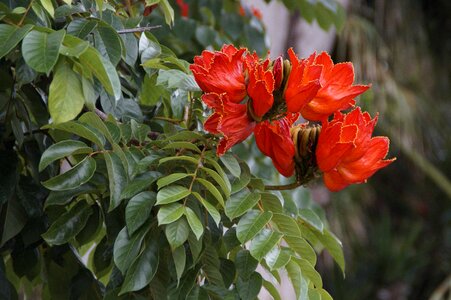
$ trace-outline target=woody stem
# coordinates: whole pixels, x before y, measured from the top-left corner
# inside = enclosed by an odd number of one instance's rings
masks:
[[[298,180],[294,182],[289,184],[283,185],[265,185],[265,190],[290,190],[298,187],[306,183],[300,180]]]

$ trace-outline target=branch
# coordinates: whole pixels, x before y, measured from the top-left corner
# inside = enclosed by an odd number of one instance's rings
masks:
[[[265,190],[290,190],[298,187],[304,184],[304,182],[300,181],[295,181],[295,182],[285,185],[265,185]]]
[[[152,26],[140,27],[128,29],[118,30],[117,31],[118,34],[125,34],[129,33],[142,32],[149,31],[155,29],[163,27],[160,25],[154,25],[156,26]]]

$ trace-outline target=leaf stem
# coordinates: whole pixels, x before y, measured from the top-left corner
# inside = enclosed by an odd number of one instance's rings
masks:
[[[298,180],[294,182],[289,184],[283,185],[265,185],[265,190],[289,190],[294,189],[306,183],[300,180]]]
[[[28,13],[31,8],[32,5],[34,1],[35,0],[31,0],[28,6],[27,7],[25,12],[17,25],[20,27],[23,23]]]
[[[115,31],[119,34],[124,34],[140,32],[151,31],[149,30],[157,29],[163,27],[160,25],[157,25],[153,26],[149,26],[126,29],[119,30]]]

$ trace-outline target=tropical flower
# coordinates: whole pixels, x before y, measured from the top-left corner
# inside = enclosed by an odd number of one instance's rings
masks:
[[[310,62],[315,66],[322,66],[322,70],[319,79],[320,87],[317,93],[312,100],[305,104],[300,110],[301,113],[304,118],[313,121],[324,121],[331,115],[336,112],[348,109],[355,105],[355,97],[365,92],[371,86],[367,85],[353,85],[354,79],[354,70],[351,62],[335,64],[326,52],[323,52],[319,55],[313,54],[314,60],[311,62],[312,56],[307,60],[309,66]]]
[[[362,113],[361,108],[357,108],[347,114],[343,114],[339,112],[335,113],[333,120],[329,122],[326,120],[323,125],[316,149],[316,158],[319,169],[324,172],[324,182],[330,191],[338,191],[351,184],[360,183],[364,182],[378,170],[392,163],[396,159],[384,159],[388,153],[389,145],[389,139],[386,137],[371,137],[375,125],[377,121],[377,115],[373,120],[367,112]]]
[[[243,48],[238,49],[231,45],[224,45],[220,51],[203,51],[201,55],[194,58],[194,63],[189,66],[199,86],[204,92],[221,94],[226,93],[230,101],[234,103],[239,103],[246,97],[246,89],[244,69],[245,68],[243,54],[247,50]]]
[[[291,70],[288,78],[284,95],[288,111],[294,113],[300,112],[302,108],[314,98],[320,88],[320,77],[322,70],[322,66],[314,64],[315,54],[312,54],[308,59],[299,60],[291,47],[288,51],[289,58],[291,63]]]
[[[271,158],[275,167],[284,176],[288,177],[293,175],[295,167],[294,157],[295,153],[295,149],[292,138],[291,139],[290,129],[293,124],[298,118],[300,114],[288,114],[287,116],[281,119],[272,121],[264,121],[257,124],[254,132],[257,145],[262,153]]]
[[[247,92],[252,101],[253,115],[260,118],[266,114],[272,106],[274,101],[273,93],[275,85],[274,77],[272,71],[268,69],[270,61],[268,59],[261,63],[247,58],[247,67],[249,75],[249,82],[247,88]]]
[[[251,134],[255,126],[255,122],[248,117],[247,112],[247,108],[245,104],[238,104],[231,101],[226,93],[221,94],[211,93],[207,93],[202,96],[203,102],[208,106],[214,110],[214,112],[207,120],[204,125],[204,128],[208,131],[214,134],[223,134],[217,148],[217,154],[222,155],[234,145],[243,141]]]

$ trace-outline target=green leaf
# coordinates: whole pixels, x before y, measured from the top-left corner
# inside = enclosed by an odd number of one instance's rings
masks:
[[[177,277],[177,285],[179,285],[180,281],[180,279],[182,276],[185,269],[186,261],[186,256],[185,247],[181,246],[172,251],[172,255],[176,271]]]
[[[0,58],[1,58],[10,52],[24,37],[33,27],[33,25],[27,24],[20,28],[10,25],[4,24],[0,24],[0,41],[3,41],[0,45]]]
[[[157,271],[159,262],[159,247],[157,239],[149,239],[149,243],[145,246],[143,251],[137,259],[133,263],[128,270],[123,283],[119,296],[127,292],[137,291],[143,288],[148,285],[155,275]]]
[[[326,229],[325,228],[322,235],[320,232],[314,231],[313,231],[315,235],[328,251],[335,261],[338,264],[344,275],[345,271],[345,262],[343,253],[342,244],[339,239],[328,230]]]
[[[73,71],[67,60],[63,59],[56,65],[53,79],[50,85],[49,91],[48,106],[50,114],[55,124],[73,120],[81,111],[85,102],[81,81],[79,75]]]
[[[184,211],[184,206],[178,203],[173,203],[171,204],[162,206],[159,210],[157,214],[158,224],[161,225],[172,223],[179,219],[183,214],[185,210]]]
[[[236,283],[236,287],[240,296],[240,299],[247,300],[254,300],[258,295],[262,286],[262,282],[263,280],[260,274],[256,272],[253,272],[249,279],[245,280],[241,277],[238,278]]]
[[[46,241],[50,245],[60,245],[65,243],[76,236],[84,227],[89,217],[92,213],[92,208],[85,203],[87,202],[79,202],[67,212],[60,216],[50,227],[42,236]]]
[[[283,212],[283,208],[280,199],[275,195],[271,193],[261,193],[261,202],[264,209],[265,210],[270,211],[274,213],[281,213]]]
[[[160,172],[153,171],[149,171],[149,172],[144,173],[136,177],[128,183],[128,184],[123,190],[120,197],[122,199],[130,198],[142,191],[151,186],[155,180],[161,176]]]
[[[161,159],[160,158],[159,164],[162,164],[171,161],[178,160],[187,161],[197,165],[199,164],[199,160],[193,157],[181,155],[181,156],[166,157]]]
[[[282,237],[282,234],[273,231],[269,229],[265,228],[252,240],[250,249],[250,253],[259,261],[270,251],[272,250],[275,245],[277,245]]]
[[[273,215],[272,222],[278,227],[276,228],[286,236],[291,236],[300,237],[301,235],[301,230],[300,230],[298,225],[295,220],[291,217],[284,214],[276,213]]]
[[[224,165],[229,171],[232,175],[238,178],[240,177],[241,173],[241,169],[239,164],[235,157],[231,154],[230,154],[227,153],[220,157],[221,161]]]
[[[254,210],[249,211],[242,217],[237,225],[236,232],[238,240],[243,244],[251,239],[259,233],[271,219],[273,213],[269,212],[265,212],[261,213],[260,211]]]
[[[308,281],[302,276],[302,272],[298,264],[291,260],[290,261],[286,266],[287,273],[289,278],[292,283],[296,295],[296,299],[305,300],[309,300],[308,295]]]
[[[140,230],[136,231],[133,235],[129,236],[125,226],[118,234],[114,244],[113,255],[114,260],[115,264],[123,275],[125,273],[132,263],[136,258],[139,253],[143,239],[148,230],[149,230],[150,226],[143,226]]]
[[[118,64],[121,59],[122,46],[121,45],[121,39],[115,29],[111,27],[111,26],[104,22],[99,22],[96,29],[99,35],[95,35],[96,39],[96,48],[102,47],[106,52],[112,64],[115,66]],[[99,38],[96,37],[101,37]]]
[[[285,236],[284,238],[285,242],[289,245],[289,247],[303,258],[307,260],[312,266],[316,265],[317,258],[314,250],[312,247],[303,237],[299,236]]]
[[[87,50],[89,46],[89,43],[76,37],[70,35],[66,35],[59,50],[59,53],[65,56],[73,57],[77,58]]]
[[[159,3],[159,7],[162,9],[164,17],[167,25],[172,26],[174,22],[174,11],[170,4],[169,4],[168,0],[160,0]]]
[[[98,23],[94,20],[86,19],[82,18],[78,18],[69,23],[69,24],[67,28],[67,33],[76,36],[81,39],[85,39],[96,27]]]
[[[195,192],[192,192],[192,196],[193,195],[198,199],[208,212],[217,225],[219,225],[219,223],[221,219],[221,217],[219,213],[216,209],[215,207],[202,197],[199,193]]]
[[[249,167],[246,163],[242,163],[241,165],[241,169],[242,169],[240,177],[235,179],[232,185],[232,194],[236,193],[240,191],[246,187],[250,182],[251,180],[251,176]]]
[[[324,225],[319,217],[313,210],[309,209],[300,209],[298,213],[298,216],[305,222],[316,229],[317,230],[322,233],[324,228]]]
[[[172,185],[164,188],[158,191],[157,196],[157,200],[156,205],[159,205],[172,203],[182,199],[190,195],[191,192],[186,187],[178,185]]]
[[[224,181],[227,187],[227,190],[230,190],[230,192],[227,197],[227,199],[230,195],[232,188],[232,187],[229,180],[227,175],[219,164],[218,162],[213,159],[207,157],[206,160],[208,163],[209,164],[213,166],[216,171],[221,177]]]
[[[248,189],[244,189],[239,192],[233,195],[229,199],[226,204],[225,211],[226,216],[231,220],[242,215],[255,206],[261,197],[259,193],[251,193]]]
[[[256,269],[258,265],[258,261],[253,257],[252,256],[248,250],[240,250],[237,254],[235,260],[235,264],[238,275],[244,279],[248,279],[251,275]]]
[[[167,176],[160,178],[157,182],[158,189],[160,189],[174,182],[192,175],[191,174],[181,173],[174,173]]]
[[[188,149],[196,152],[201,153],[201,150],[194,144],[189,142],[183,141],[179,141],[181,142],[172,142],[164,147],[162,148],[165,149]]]
[[[124,167],[119,157],[116,153],[112,152],[105,152],[104,155],[106,165],[108,174],[109,183],[110,199],[110,203],[108,211],[112,211],[114,209],[119,206],[122,198],[120,197],[122,192],[124,188],[128,182]]]
[[[145,191],[136,195],[130,199],[127,205],[125,212],[125,219],[128,232],[131,235],[143,224],[146,222],[149,217],[156,200],[156,194],[153,192]]]
[[[285,266],[290,260],[291,256],[291,252],[287,249],[275,247],[266,255],[265,260],[271,271],[280,269],[281,268]]]
[[[68,190],[76,188],[89,181],[94,174],[96,168],[96,164],[95,160],[91,157],[87,156],[85,158],[72,168],[64,173],[56,176],[42,183],[45,187],[53,191],[59,191]]]
[[[173,135],[168,136],[165,140],[166,141],[178,141],[197,140],[205,140],[205,138],[200,134],[194,131],[183,130],[185,131],[180,131]]]
[[[178,88],[187,91],[200,91],[200,89],[192,75],[189,75],[179,70],[173,69],[163,70],[165,69],[160,69],[158,75],[157,81],[157,85],[161,85],[165,86],[170,89]],[[156,61],[154,60],[150,60],[143,64],[143,66],[148,67],[156,67],[151,65]]]
[[[317,288],[321,289],[322,287],[322,280],[321,276],[307,260],[300,258],[294,258],[293,256],[292,260],[293,260],[300,266],[302,273],[302,275],[311,281],[315,286]]]
[[[221,194],[217,188],[210,182],[204,179],[200,178],[196,178],[196,181],[202,184],[215,198],[221,205],[223,208],[224,206],[224,200]]]
[[[200,239],[204,231],[203,225],[202,224],[195,212],[190,208],[189,207],[185,207],[185,215],[187,219],[189,225],[191,229],[195,235],[198,240]]]
[[[277,289],[270,281],[264,280],[263,281],[263,286],[268,292],[274,300],[281,300],[280,294],[279,293]]]
[[[113,138],[110,131],[106,125],[107,123],[101,120],[99,116],[93,112],[86,112],[79,118],[79,122],[86,124],[96,129],[102,133],[110,143],[111,145],[115,144],[116,141],[117,143],[117,139]]]
[[[31,68],[38,72],[49,73],[53,68],[58,60],[59,50],[65,35],[65,31],[63,30],[47,33],[35,30],[28,33],[23,40],[22,45],[22,54],[25,61]]]
[[[231,197],[230,196],[231,191],[230,182],[228,185],[221,175],[215,171],[209,168],[204,167],[200,168],[207,173],[210,177],[212,177],[221,188],[227,198]]]
[[[54,8],[51,0],[40,0],[41,4],[44,8],[50,15],[50,16],[54,17],[55,10]]]
[[[52,145],[43,152],[39,165],[39,170],[40,172],[44,169],[50,164],[55,161],[68,156],[78,154],[85,154],[90,153],[94,150],[90,147],[89,147],[84,143],[80,141],[66,140],[62,141]]]
[[[91,141],[96,144],[102,149],[104,148],[105,140],[103,136],[99,131],[94,128],[82,123],[75,121],[70,121],[64,123],[56,124],[52,124],[48,127],[55,129],[62,130],[79,136]]]
[[[44,208],[44,209],[49,206],[56,205],[65,205],[70,202],[71,199],[79,195],[98,192],[96,186],[93,185],[89,183],[88,183],[75,188],[70,190],[60,191],[51,191],[48,196],[45,203]]]
[[[118,74],[115,68],[109,60],[102,57],[98,51],[94,47],[89,47],[79,58],[81,64],[90,70],[102,84],[105,89],[109,94],[114,96],[116,100],[120,99],[122,95],[121,86]]]
[[[189,232],[190,232],[188,223],[187,222],[184,218],[179,218],[177,221],[167,224],[165,228],[165,234],[170,245],[173,250],[181,246],[188,238]]]

